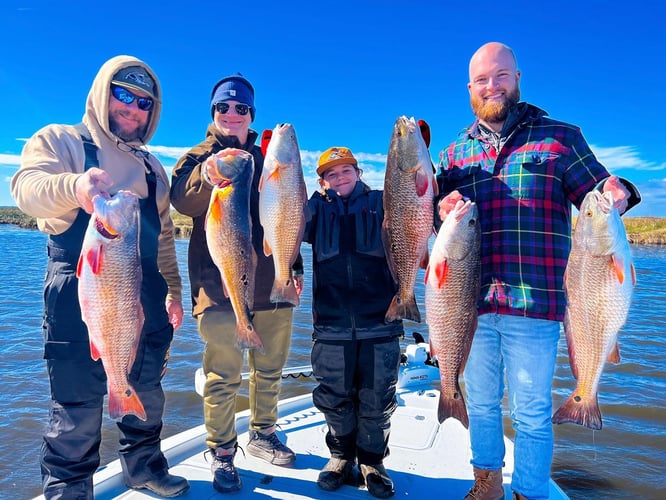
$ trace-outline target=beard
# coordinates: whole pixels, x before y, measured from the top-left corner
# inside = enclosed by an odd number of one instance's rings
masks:
[[[110,131],[124,142],[142,141],[147,127],[147,123],[140,126],[130,128],[121,126],[119,122],[115,118],[113,114],[109,114],[109,125]]]
[[[508,116],[510,109],[520,101],[520,90],[517,85],[514,90],[506,95],[500,102],[485,102],[482,98],[472,95],[470,99],[473,112],[478,119],[490,123],[501,123],[505,121]]]

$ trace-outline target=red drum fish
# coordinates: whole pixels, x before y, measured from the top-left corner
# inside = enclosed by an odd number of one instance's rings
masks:
[[[553,423],[571,422],[597,430],[602,429],[602,418],[598,403],[598,385],[606,361],[618,363],[620,358],[617,340],[619,331],[626,321],[636,277],[630,248],[623,223],[617,209],[613,207],[612,193],[601,193],[595,190],[587,194],[580,208],[573,236],[572,248],[567,264],[564,283],[567,300],[564,325],[568,346],[570,363],[577,385],[573,393],[551,418]]]
[[[253,325],[251,318],[254,296],[254,288],[257,259],[252,243],[252,224],[250,212],[250,192],[254,169],[254,161],[252,155],[244,150],[228,148],[216,154],[216,171],[208,176],[210,181],[214,185],[205,222],[206,241],[212,259],[220,271],[225,295],[229,298],[236,317],[238,346],[241,349],[256,349],[263,353],[264,349],[263,344]]]
[[[383,196],[384,216],[382,235],[386,255],[390,270],[399,288],[388,309],[385,318],[387,322],[402,319],[409,319],[417,322],[421,322],[421,315],[415,300],[414,289],[418,268],[426,268],[428,260],[428,240],[433,231],[434,199],[438,191],[434,175],[432,162],[420,128],[413,118],[401,116],[395,122],[388,153]]]
[[[127,379],[134,363],[144,321],[144,314],[140,299],[142,272],[139,251],[139,200],[133,192],[120,191],[108,199],[98,196],[93,199],[93,210],[83,244],[77,268],[79,301],[83,320],[88,328],[92,359],[102,361],[107,377],[110,416],[115,419],[131,414],[145,421],[147,417],[142,403]]]
[[[440,374],[440,396],[438,408],[438,418],[440,423],[450,417],[456,418],[468,429],[469,421],[465,403],[459,383],[459,376],[463,370],[469,354],[477,324],[477,302],[480,284],[480,255],[481,231],[476,203],[459,201],[443,222],[435,240],[426,273],[425,294],[426,319],[429,330],[431,356],[437,358]]]
[[[266,256],[273,255],[275,278],[270,298],[273,303],[289,302],[296,306],[300,303],[291,269],[299,253],[305,225],[305,216],[307,204],[307,193],[302,169],[300,153],[294,128],[291,124],[279,124],[274,129],[267,147],[259,188],[259,216],[264,232],[264,252]]]

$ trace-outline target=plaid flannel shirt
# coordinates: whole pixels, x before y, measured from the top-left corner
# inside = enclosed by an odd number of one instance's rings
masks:
[[[482,281],[478,306],[479,314],[496,313],[562,321],[566,303],[563,287],[563,278],[571,245],[571,204],[579,207],[585,195],[610,174],[595,157],[578,127],[548,118],[543,110],[526,103],[519,103],[520,118],[507,135],[507,139],[498,153],[479,131],[478,121],[460,133],[456,141],[440,153],[438,181],[442,197],[456,189],[478,205],[482,230]]]

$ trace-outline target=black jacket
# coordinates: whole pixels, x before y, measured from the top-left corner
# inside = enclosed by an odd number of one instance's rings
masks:
[[[383,220],[382,191],[372,190],[359,181],[350,197],[345,201],[330,189],[325,195],[317,192],[309,199],[309,206],[312,216],[306,227],[304,241],[311,244],[313,249],[313,268],[312,299],[314,338],[324,340],[360,339],[397,336],[403,334],[402,321],[385,323],[384,316],[397,289],[387,264],[381,237],[381,228]]]
[[[250,129],[246,145],[241,145],[236,136],[223,136],[212,123],[207,129],[205,141],[189,150],[178,162],[173,171],[171,187],[171,203],[180,213],[192,217],[193,225],[188,254],[188,266],[193,306],[193,315],[197,315],[211,306],[231,311],[230,299],[224,296],[220,274],[209,253],[204,230],[205,219],[211,195],[212,188],[202,175],[202,164],[209,156],[227,148],[243,149],[251,153],[254,159],[254,172],[250,203],[252,226],[252,241],[257,257],[254,299],[254,310],[270,310],[276,308],[275,304],[270,302],[270,295],[274,280],[273,256],[265,257],[263,249],[263,230],[259,218],[259,194],[258,187],[263,167],[264,159],[260,148],[254,144],[259,134]],[[302,260],[300,255],[292,268],[302,270]],[[293,307],[288,303],[279,303],[277,307]]]

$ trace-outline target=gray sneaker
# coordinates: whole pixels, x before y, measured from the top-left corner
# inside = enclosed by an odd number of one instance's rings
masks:
[[[283,466],[292,464],[296,458],[294,452],[282,443],[274,431],[269,434],[265,434],[251,429],[249,432],[250,439],[247,448],[248,453],[256,457],[275,465],[279,465]]]
[[[241,480],[233,462],[236,451],[236,447],[227,449],[219,448],[215,450],[210,450],[213,458],[211,465],[211,470],[214,476],[213,483],[213,487],[218,491],[222,493],[229,493],[241,490]]]

